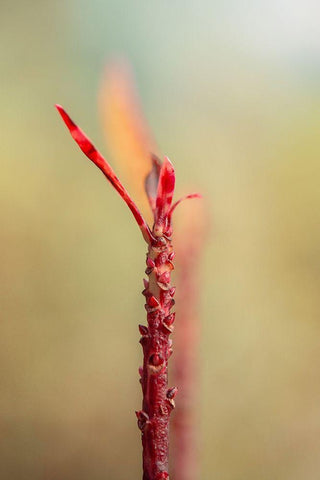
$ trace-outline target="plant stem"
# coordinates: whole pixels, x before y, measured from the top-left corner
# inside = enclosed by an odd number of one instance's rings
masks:
[[[137,206],[115,173],[111,166],[95,147],[87,136],[73,121],[61,105],[55,105],[71,135],[85,155],[100,169],[107,179],[123,199],[131,211],[148,246],[146,273],[150,279],[145,281],[145,288],[143,292],[146,298],[147,326],[139,325],[144,356],[144,363],[140,370],[143,398],[142,410],[136,412],[139,427],[142,433],[143,455],[143,480],[168,480],[169,420],[170,414],[174,406],[174,398],[177,392],[177,387],[168,389],[168,360],[172,352],[172,341],[168,338],[173,329],[173,324],[176,314],[169,312],[175,303],[173,299],[175,288],[170,285],[174,254],[171,243],[172,227],[171,223],[172,214],[176,207],[183,199],[199,197],[199,194],[191,194],[179,200],[172,205],[175,182],[175,174],[173,165],[166,156],[162,164],[157,157],[152,156],[152,167],[151,171],[145,180],[145,187],[154,219],[154,223],[152,231],[144,219]]]
[[[168,479],[169,421],[170,414],[174,406],[174,398],[177,392],[175,387],[168,389],[168,360],[172,352],[172,342],[169,336],[172,332],[175,313],[169,313],[174,304],[173,296],[176,289],[170,285],[171,272],[174,267],[172,262],[174,255],[170,238],[162,236],[149,245],[147,256],[147,266],[146,273],[150,279],[144,281],[145,285],[144,294],[146,298],[146,306],[148,327],[138,326],[142,335],[140,340],[143,350],[144,361],[143,366],[140,370],[143,399],[142,410],[136,413],[138,420],[138,425],[142,433],[143,457],[143,480],[155,480]]]

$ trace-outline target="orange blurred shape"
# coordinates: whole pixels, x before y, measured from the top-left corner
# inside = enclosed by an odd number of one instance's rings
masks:
[[[128,64],[124,61],[116,61],[106,66],[100,90],[99,104],[105,136],[112,158],[118,163],[126,183],[146,217],[150,219],[150,211],[144,187],[144,181],[152,166],[151,159],[151,154],[157,150],[141,108],[132,72]]]
[[[177,258],[177,272],[176,281],[177,289],[176,306],[178,331],[174,334],[175,360],[173,364],[173,383],[179,387],[179,397],[171,429],[172,433],[173,469],[173,479],[178,480],[196,480],[200,478],[199,459],[199,422],[198,401],[200,388],[199,383],[199,341],[201,326],[199,308],[201,292],[201,265],[205,247],[208,240],[210,227],[207,210],[203,200],[187,200],[188,206],[179,205],[175,214],[175,224],[174,241]]]

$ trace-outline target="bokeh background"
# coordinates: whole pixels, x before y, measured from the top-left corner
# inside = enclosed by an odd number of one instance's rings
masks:
[[[97,104],[98,91],[105,62],[117,55],[125,56],[133,66],[146,116],[162,151],[175,162],[180,192],[187,183],[203,191],[208,211],[208,240],[201,271],[202,294],[201,388],[197,395],[201,448],[202,479],[237,480],[317,480],[320,476],[320,321],[319,317],[320,259],[320,137],[320,64],[319,3],[315,0],[203,1],[41,0],[0,1],[0,101],[1,171],[0,294],[1,298],[0,373],[0,478],[14,480],[118,480],[141,477],[140,442],[134,414],[141,400],[137,371],[141,358],[137,325],[145,317],[140,289],[146,249],[139,232],[123,202],[72,142],[52,105],[62,103],[102,150],[106,150]]]

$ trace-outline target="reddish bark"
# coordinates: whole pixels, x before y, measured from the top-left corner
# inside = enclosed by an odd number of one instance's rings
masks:
[[[142,334],[140,341],[143,349],[144,364],[140,370],[143,399],[142,410],[137,412],[138,424],[142,434],[143,454],[143,480],[158,480],[168,478],[169,419],[171,411],[174,407],[174,398],[177,392],[176,388],[168,389],[168,360],[172,352],[171,346],[172,342],[169,337],[173,330],[174,314],[169,312],[174,304],[173,296],[174,292],[170,283],[170,275],[173,265],[169,258],[172,258],[172,245],[170,239],[161,235],[158,240],[149,246],[147,257],[147,267],[146,272],[149,278],[145,283],[145,289],[142,293],[145,295],[148,327],[139,327]]]
[[[168,360],[172,353],[172,341],[168,338],[172,332],[175,315],[170,312],[174,304],[173,296],[175,291],[170,283],[173,266],[172,259],[174,255],[169,231],[171,227],[167,221],[168,213],[171,207],[175,183],[175,176],[173,167],[170,161],[166,158],[161,167],[155,204],[154,216],[155,221],[152,233],[156,239],[149,245],[146,262],[147,266],[146,273],[149,278],[145,283],[144,296],[145,294],[148,327],[139,328],[143,333],[140,340],[143,350],[144,364],[140,371],[143,396],[142,410],[136,413],[138,420],[138,425],[142,433],[143,457],[143,480],[159,480],[168,478],[169,420],[171,411],[174,407],[174,397],[177,392],[176,387],[168,389]]]

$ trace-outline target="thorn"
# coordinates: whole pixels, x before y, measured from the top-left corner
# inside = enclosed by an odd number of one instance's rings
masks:
[[[141,365],[138,370],[140,377],[144,376],[143,375],[143,368]]]
[[[148,275],[148,276],[152,273],[153,269],[152,267],[147,267],[145,271],[146,275]]]
[[[174,399],[178,392],[178,388],[174,386],[174,387],[168,389],[166,395],[168,399]]]
[[[152,307],[158,307],[160,304],[156,297],[152,295],[153,296],[150,296],[147,300],[147,304]]]
[[[139,331],[141,335],[146,336],[149,332],[149,331],[147,327],[143,325],[139,325]]]
[[[175,252],[172,251],[168,256],[168,258],[171,262],[173,260],[175,256]]]
[[[146,263],[148,267],[153,268],[155,267],[155,262],[149,257],[147,257]]]
[[[174,328],[173,325],[168,325],[164,322],[163,321],[162,326],[163,328],[165,333],[169,333],[169,334],[173,332]]]
[[[145,289],[148,289],[149,285],[149,281],[147,279],[143,279],[143,282]]]
[[[164,320],[164,323],[168,326],[172,325],[174,323],[175,319],[175,315],[177,314],[174,313],[169,314]]]
[[[147,423],[149,423],[149,417],[147,413],[142,410],[134,412],[136,414],[138,421],[138,428],[143,431]]]
[[[169,298],[164,298],[163,300],[163,304],[170,309],[175,305],[175,301],[171,296],[169,292],[170,291],[166,292],[168,294]]]
[[[176,303],[174,299],[172,299],[171,298],[170,303],[169,309],[171,309],[175,304]]]
[[[176,287],[171,287],[169,291],[170,296],[173,297],[175,293],[176,289]]]
[[[135,411],[136,417],[139,419],[147,421],[149,420],[149,416],[148,415],[145,411],[141,410],[139,411]]]

